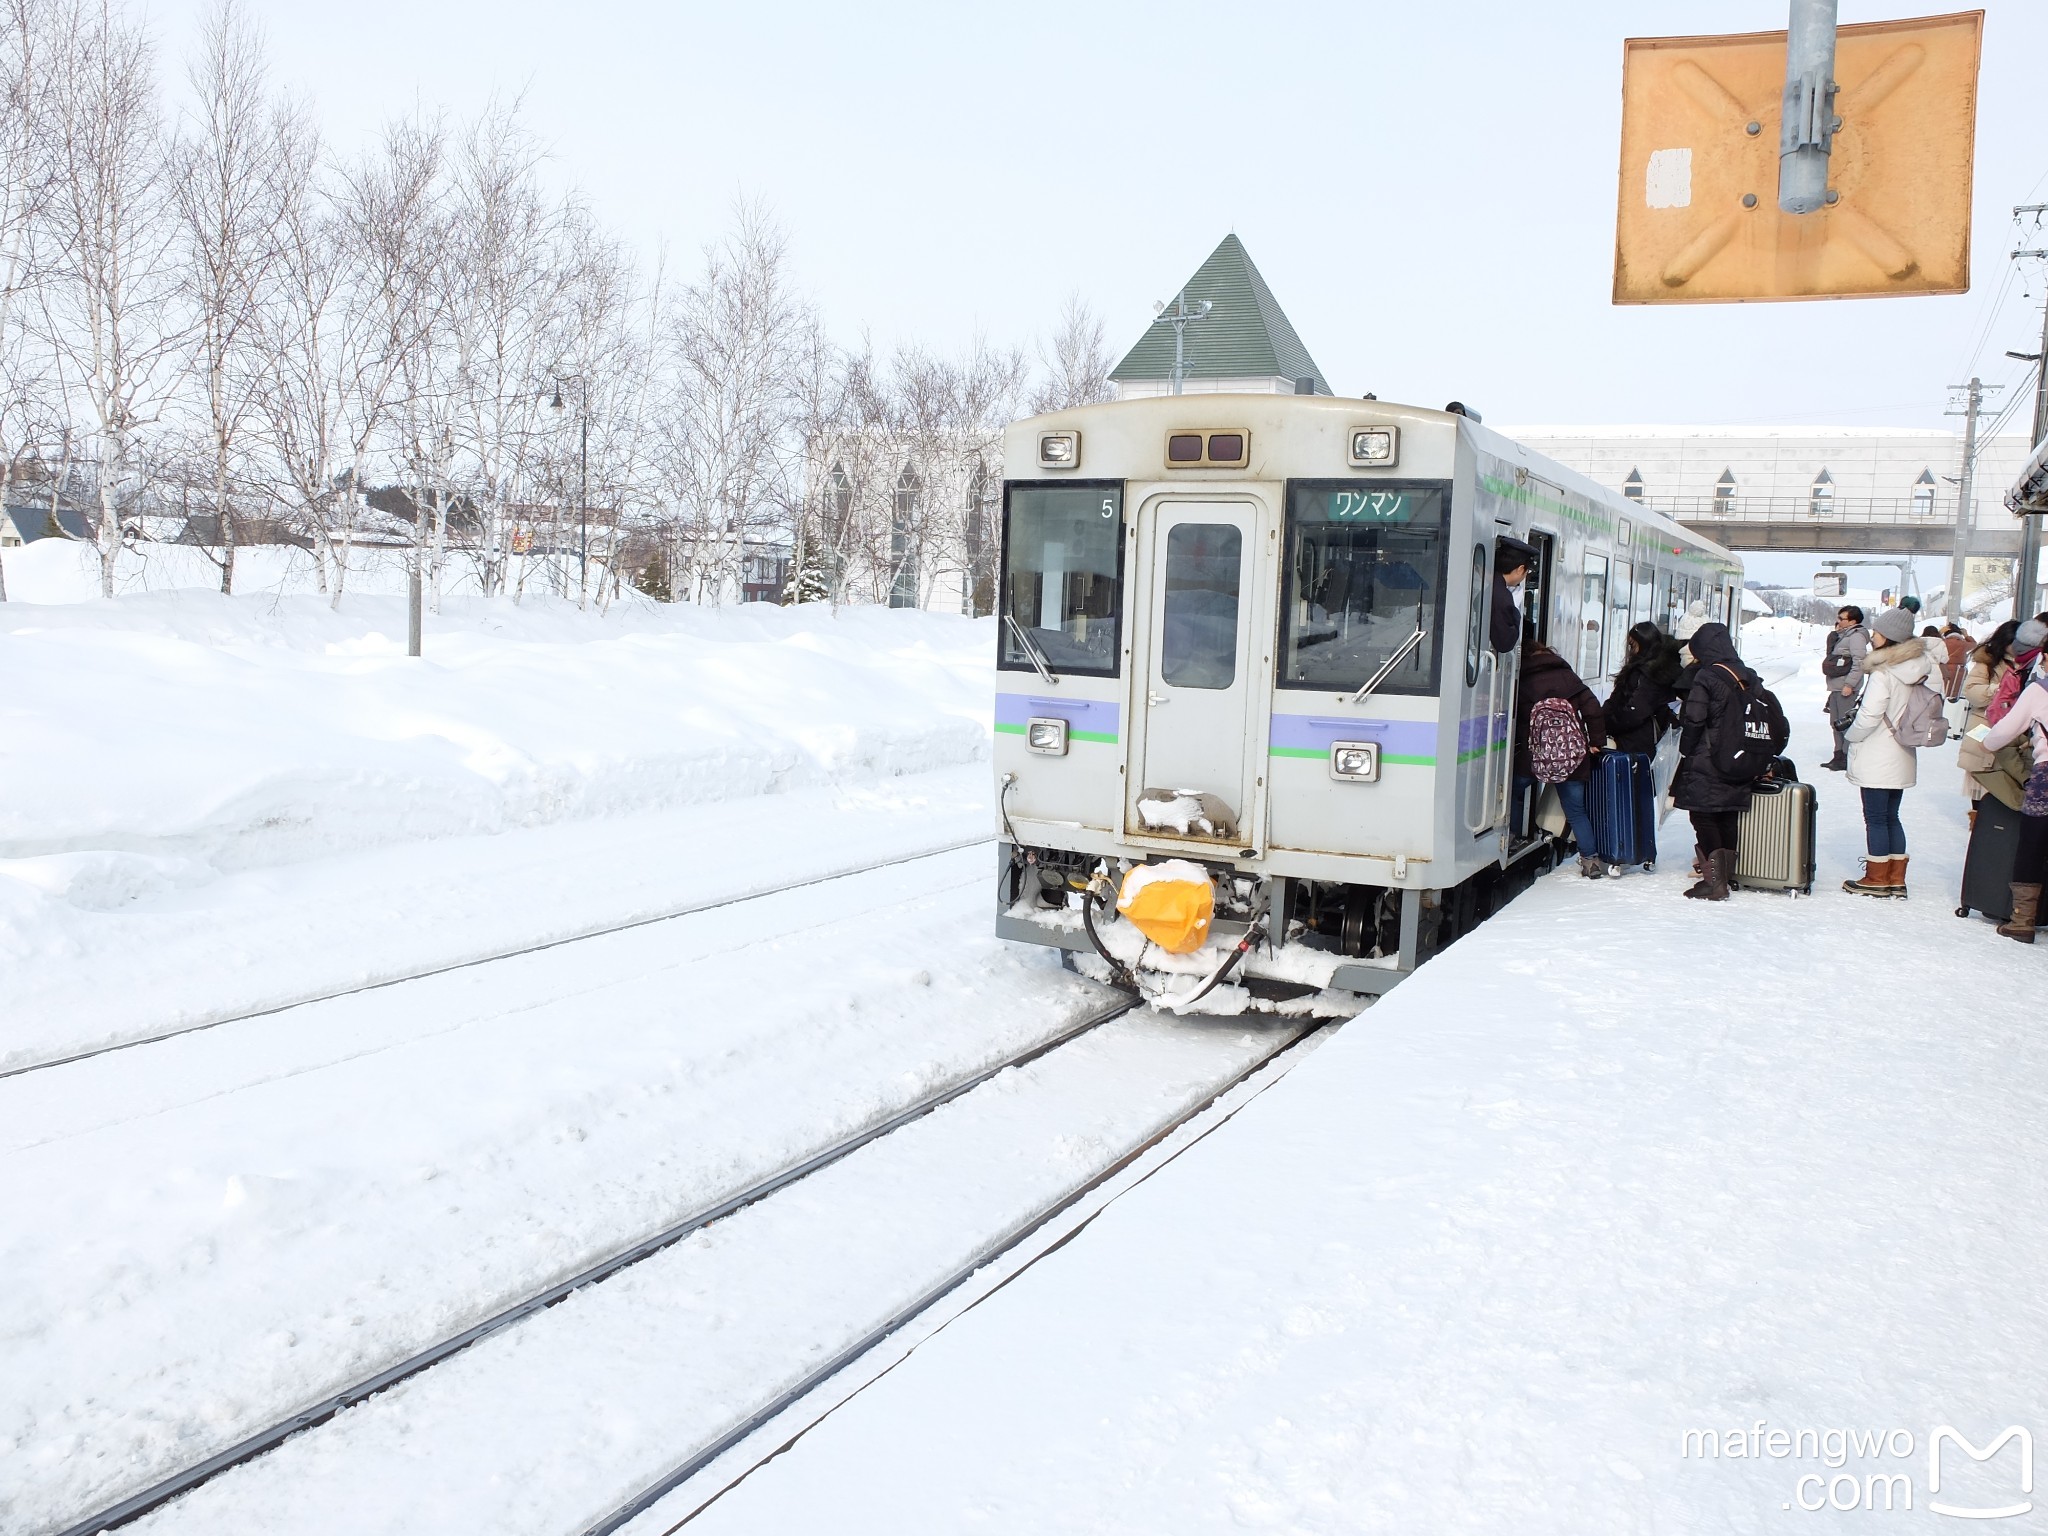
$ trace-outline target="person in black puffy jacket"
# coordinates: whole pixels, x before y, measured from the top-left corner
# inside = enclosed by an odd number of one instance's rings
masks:
[[[1687,897],[1716,901],[1727,899],[1737,857],[1737,824],[1751,802],[1751,783],[1724,779],[1715,769],[1712,750],[1731,714],[1739,721],[1742,691],[1761,687],[1761,679],[1740,661],[1726,627],[1718,622],[1702,625],[1688,641],[1696,673],[1681,713],[1680,763],[1673,787],[1674,805],[1689,812],[1702,856],[1702,879],[1684,892]]]
[[[1606,726],[1617,750],[1627,753],[1653,754],[1662,735],[1677,724],[1675,704],[1680,695],[1677,685],[1681,669],[1680,647],[1649,620],[1634,625],[1626,635],[1626,659],[1614,678],[1605,709]]]

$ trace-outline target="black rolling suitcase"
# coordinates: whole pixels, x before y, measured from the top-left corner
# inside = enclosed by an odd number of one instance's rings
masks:
[[[1975,912],[2003,923],[2012,913],[2010,889],[2022,818],[2020,813],[1988,794],[1976,802],[1977,817],[1967,847],[1958,917],[1966,917]]]
[[[1732,884],[1741,889],[1788,890],[1810,895],[1816,878],[1815,836],[1817,808],[1814,786],[1773,776],[1755,783],[1750,808],[1742,815],[1738,827],[1738,858]]]

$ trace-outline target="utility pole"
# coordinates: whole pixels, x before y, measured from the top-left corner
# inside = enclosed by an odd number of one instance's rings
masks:
[[[2012,618],[2023,621],[2037,612],[2042,524],[2041,515],[2021,515],[2019,553],[2014,576]],[[2031,442],[2036,451],[2048,436],[2048,293],[2044,293],[2042,338],[2039,353],[2032,358],[2036,365],[2036,383]],[[2048,214],[2048,203],[2015,207],[2015,221],[2025,214]],[[2048,249],[2014,250],[2013,259],[2048,259]],[[2014,357],[2026,360],[2026,354],[2008,353]]]
[[[1171,393],[1178,396],[1182,393],[1185,374],[1185,332],[1188,324],[1206,317],[1213,307],[1211,301],[1203,300],[1190,307],[1184,292],[1177,297],[1173,310],[1167,311],[1163,303],[1155,305],[1155,324],[1169,323],[1173,326],[1175,335],[1175,358],[1171,378]]]
[[[1961,413],[1951,410],[1947,414],[1963,414],[1966,418],[1964,447],[1959,481],[1955,536],[1950,575],[1945,596],[1945,617],[1960,626],[1962,621],[1961,605],[1965,566],[1973,527],[1974,479],[1978,422],[1986,386],[1974,376],[1966,386],[1953,386],[1967,391],[1966,407]]]

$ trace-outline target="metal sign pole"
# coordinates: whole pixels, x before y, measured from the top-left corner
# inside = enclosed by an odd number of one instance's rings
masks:
[[[1837,88],[1834,76],[1838,0],[1791,0],[1780,136],[1779,207],[1786,213],[1800,215],[1815,212],[1835,200],[1827,187],[1833,134],[1840,123],[1833,112]]]

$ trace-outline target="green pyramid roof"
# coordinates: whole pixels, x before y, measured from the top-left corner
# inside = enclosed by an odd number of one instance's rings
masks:
[[[1191,378],[1312,377],[1316,393],[1333,393],[1237,236],[1228,234],[1181,291],[1191,305],[1207,299],[1213,307],[1207,316],[1187,323],[1185,334],[1185,376]],[[1165,380],[1173,375],[1174,327],[1162,320],[1152,324],[1108,377],[1116,381]],[[1176,301],[1168,301],[1166,312],[1174,310]]]

